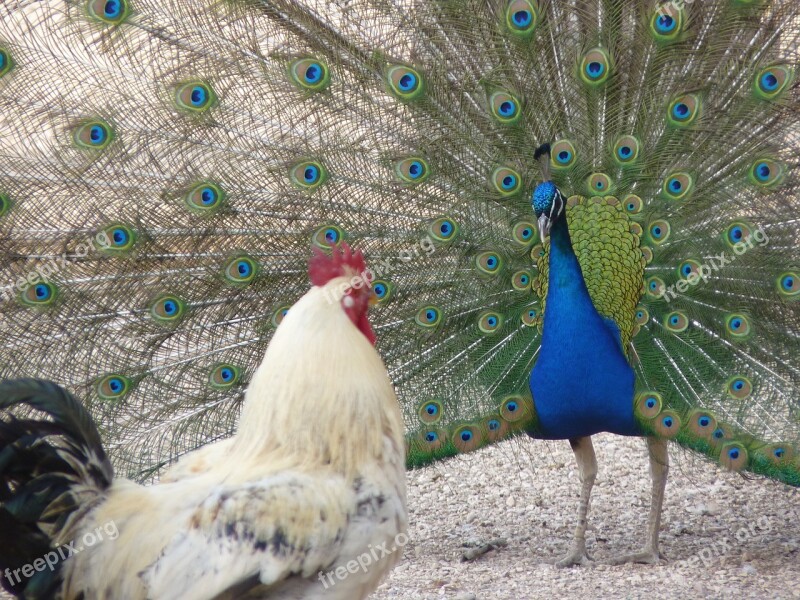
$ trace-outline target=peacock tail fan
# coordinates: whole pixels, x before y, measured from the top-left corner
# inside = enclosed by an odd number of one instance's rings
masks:
[[[576,0],[218,1],[92,0],[61,3],[17,2],[0,8],[0,294],[3,334],[0,376],[53,378],[79,395],[97,418],[118,471],[142,480],[182,453],[232,433],[246,384],[285,313],[308,287],[306,265],[311,245],[325,251],[346,240],[367,255],[376,303],[370,317],[406,417],[411,467],[474,449],[524,431],[537,434],[536,409],[527,381],[539,351],[548,277],[549,239],[540,240],[529,198],[543,174],[533,150],[550,141],[549,175],[564,193],[573,244],[594,305],[616,326],[637,376],[636,414],[644,434],[665,436],[726,465],[800,485],[800,312],[800,254],[797,235],[798,89],[796,85],[800,7],[794,0],[728,0],[678,1]]]

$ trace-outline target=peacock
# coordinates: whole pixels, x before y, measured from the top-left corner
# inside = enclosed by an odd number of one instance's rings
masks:
[[[670,440],[729,469],[800,486],[800,260],[797,227],[800,204],[800,92],[796,80],[800,41],[800,3],[790,0],[16,0],[0,6],[0,377],[37,377],[62,383],[91,410],[117,472],[142,481],[154,478],[178,456],[233,432],[247,384],[289,307],[309,289],[305,267],[312,248],[327,253],[345,242],[364,251],[369,266],[351,285],[371,287],[371,320],[405,417],[408,467],[420,467],[518,435],[571,442],[579,468],[581,492],[575,537],[560,567],[587,561],[584,533],[597,466],[590,436],[604,432],[647,439],[653,494],[644,550],[613,562],[656,562]]]

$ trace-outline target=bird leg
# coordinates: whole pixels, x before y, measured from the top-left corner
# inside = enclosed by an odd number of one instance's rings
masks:
[[[586,551],[585,542],[585,535],[587,524],[587,516],[591,492],[597,473],[597,463],[591,439],[589,436],[569,440],[578,465],[581,485],[581,493],[576,527],[571,547],[567,555],[553,564],[557,567],[567,567],[586,563],[591,560]]]
[[[647,441],[650,460],[650,468],[652,480],[652,491],[650,512],[648,522],[648,537],[644,549],[636,553],[620,556],[608,561],[608,564],[617,565],[632,562],[638,563],[657,564],[661,556],[658,543],[661,516],[669,467],[667,444],[666,440],[648,436]]]

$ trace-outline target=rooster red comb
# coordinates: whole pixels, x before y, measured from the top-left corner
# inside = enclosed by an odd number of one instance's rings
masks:
[[[309,262],[309,275],[312,285],[317,286],[324,285],[334,278],[347,275],[351,276],[364,273],[366,269],[366,264],[361,250],[353,252],[346,242],[334,247],[329,255],[314,247],[314,255]]]

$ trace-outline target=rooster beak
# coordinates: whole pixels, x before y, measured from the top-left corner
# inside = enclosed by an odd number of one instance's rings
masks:
[[[552,224],[552,222],[548,215],[542,214],[538,219],[538,226],[540,237],[541,242],[549,235]]]

